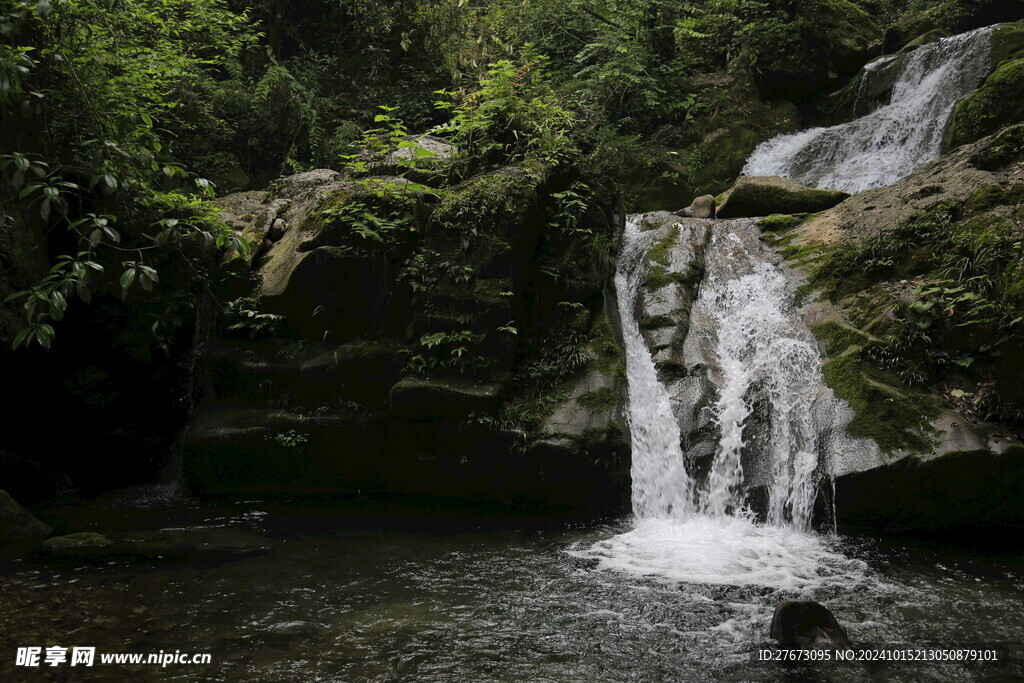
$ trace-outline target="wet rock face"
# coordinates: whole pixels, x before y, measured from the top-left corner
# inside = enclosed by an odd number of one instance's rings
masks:
[[[1016,446],[1002,453],[980,450],[959,452],[932,459],[906,458],[870,470],[848,474],[836,480],[836,517],[841,525],[860,528],[872,528],[895,532],[929,533],[978,539],[982,536],[1002,539],[1019,537],[1024,524],[1024,448]]]
[[[770,629],[770,636],[783,647],[790,648],[813,649],[845,648],[851,645],[845,629],[825,606],[813,601],[781,601],[775,610]]]

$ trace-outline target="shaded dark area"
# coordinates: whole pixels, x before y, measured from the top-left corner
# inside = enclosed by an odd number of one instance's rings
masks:
[[[839,529],[870,529],[892,533],[921,533],[970,541],[984,537],[996,539],[1019,539],[1024,519],[1024,450],[1014,447],[999,455],[986,451],[950,454],[931,462],[908,457],[875,470],[839,477],[835,483],[835,506]]]

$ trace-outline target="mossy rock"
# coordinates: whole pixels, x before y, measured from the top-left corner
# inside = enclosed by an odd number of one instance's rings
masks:
[[[1017,22],[1004,24],[995,28],[992,33],[991,44],[990,63],[997,66],[1007,59],[1024,57],[1024,21]]]
[[[825,365],[823,373],[827,385],[832,388],[837,397],[846,401],[854,411],[854,416],[846,427],[847,431],[852,437],[872,439],[885,452],[909,451],[915,453],[929,452],[933,447],[934,441],[929,435],[932,431],[931,420],[937,417],[939,412],[932,399],[923,395],[907,395],[892,387],[901,385],[895,378],[883,377],[880,371],[862,362],[851,354],[832,359]]]
[[[989,77],[978,90],[957,104],[951,126],[950,145],[957,146],[977,140],[996,131],[1006,125],[1024,120],[1024,57],[1003,62]]]
[[[727,188],[741,172],[749,156],[761,140],[755,132],[747,128],[736,127],[715,131],[687,157],[690,183],[696,192],[703,194],[717,194]]]
[[[52,528],[36,519],[30,512],[16,502],[6,491],[0,490],[0,544],[28,539],[45,537],[53,532]]]
[[[973,193],[964,204],[964,208],[968,215],[982,213],[1000,206],[1011,206],[1024,203],[1024,183],[1016,183],[1006,186],[995,184],[984,185]]]
[[[939,29],[934,19],[924,12],[919,12],[902,17],[895,23],[886,28],[882,40],[882,48],[883,54],[891,54],[896,52],[918,37]]]
[[[763,231],[776,232],[783,232],[791,229],[801,224],[804,219],[798,216],[785,214],[775,214],[761,219],[758,223],[758,227]]]
[[[998,171],[1016,162],[1024,161],[1024,125],[1014,125],[1000,131],[985,143],[983,148],[974,152],[969,159],[970,164],[981,170],[992,171]]]
[[[724,194],[718,208],[717,217],[724,218],[767,216],[773,214],[813,213],[831,208],[851,195],[844,192],[832,190],[813,189],[787,179],[775,176],[746,176],[740,178],[732,188]]]
[[[50,538],[43,542],[42,548],[47,554],[60,555],[71,555],[105,553],[114,545],[113,541],[101,534],[93,532],[79,532]]]

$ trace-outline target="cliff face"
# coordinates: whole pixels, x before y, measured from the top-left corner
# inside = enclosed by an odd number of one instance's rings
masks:
[[[280,180],[270,193],[233,195],[220,200],[229,220],[238,223],[257,245],[251,264],[235,255],[224,266],[234,274],[236,299],[219,331],[201,350],[205,395],[188,429],[184,451],[185,478],[193,490],[204,494],[305,493],[352,495],[409,495],[597,510],[619,509],[626,501],[628,443],[620,409],[623,387],[621,352],[609,313],[609,266],[623,221],[613,189],[602,192],[597,178],[550,178],[540,169],[510,167],[479,175],[452,187],[424,185],[389,176],[346,177],[323,169]]]

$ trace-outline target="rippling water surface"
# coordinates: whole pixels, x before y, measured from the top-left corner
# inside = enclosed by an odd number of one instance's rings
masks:
[[[1016,680],[1024,673],[1020,660],[1003,667],[889,664],[797,668],[751,662],[751,652],[766,644],[771,611],[781,598],[810,597],[828,604],[856,642],[962,643],[1024,640],[1024,557],[980,557],[950,549],[804,535],[733,520],[619,522],[551,527],[524,520],[480,522],[451,516],[427,519],[406,514],[381,515],[322,508],[276,507],[252,501],[227,508],[74,510],[70,518],[104,528],[131,518],[135,526],[173,516],[178,526],[228,526],[263,532],[274,544],[269,554],[233,560],[150,563],[111,561],[100,565],[7,563],[0,574],[0,649],[8,653],[21,644],[95,645],[102,652],[211,652],[214,664],[203,667],[95,667],[89,679],[179,679],[372,681],[787,680],[813,675],[822,680]]]

